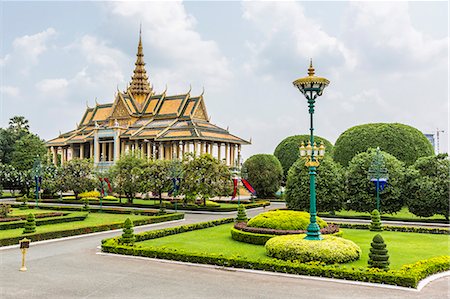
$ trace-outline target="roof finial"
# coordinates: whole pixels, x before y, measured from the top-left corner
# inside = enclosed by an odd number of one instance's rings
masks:
[[[308,75],[310,76],[314,76],[315,72],[315,70],[312,63],[312,58],[310,58],[310,65],[308,69]]]
[[[166,83],[165,87],[165,91],[164,89],[163,94],[165,94],[167,92],[168,86]]]
[[[190,93],[192,89],[192,85],[190,83],[190,87],[188,92],[187,93],[187,94],[191,94]]]
[[[88,100],[86,100],[86,106],[88,110],[90,108],[88,102]]]
[[[200,97],[204,95],[205,89],[203,85],[202,90],[202,94],[201,92]]]
[[[96,96],[95,101],[96,106],[100,105],[98,103],[97,98]]]

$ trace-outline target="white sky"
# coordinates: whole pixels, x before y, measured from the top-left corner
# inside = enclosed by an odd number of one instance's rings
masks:
[[[445,130],[441,137],[441,151],[448,151],[448,71],[449,67],[448,2],[164,2],[2,2],[1,6],[0,49],[0,126],[6,126],[9,118],[15,115],[23,115],[30,121],[31,129],[45,139],[56,137],[59,133],[73,129],[80,120],[88,102],[93,107],[96,98],[99,103],[112,102],[117,88],[123,90],[130,79],[134,65],[140,21],[142,22],[144,55],[150,80],[157,92],[163,91],[167,83],[169,94],[185,93],[192,84],[192,95],[200,94],[204,85],[206,105],[212,122],[245,139],[252,139],[253,144],[243,148],[244,157],[259,153],[272,153],[277,144],[286,136],[308,133],[307,101],[292,85],[293,80],[306,75],[308,60],[312,57],[318,75],[326,77],[332,82],[317,103],[315,118],[316,133],[334,142],[341,133],[354,125],[372,122],[398,122],[411,125],[426,133],[433,133],[438,128]]]

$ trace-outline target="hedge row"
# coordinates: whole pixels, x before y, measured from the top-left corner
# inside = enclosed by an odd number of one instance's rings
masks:
[[[301,234],[307,233],[306,232],[306,230],[290,230],[274,229],[261,227],[257,227],[247,226],[247,223],[243,222],[240,222],[235,224],[234,228],[247,232],[260,234],[275,235]],[[320,229],[321,234],[333,234],[338,232],[339,230],[339,226],[335,224],[332,224]]]
[[[44,218],[40,219],[38,218],[35,220],[36,226],[46,225],[51,224],[55,224],[68,222],[81,221],[85,220],[85,219],[88,215],[88,213],[73,213],[65,216],[60,216],[48,218]],[[3,230],[20,228],[24,227],[27,222],[26,220],[19,220],[21,221],[8,222],[4,223],[0,223],[0,230]]]
[[[387,231],[404,232],[420,233],[437,234],[450,234],[450,229],[446,228],[435,228],[419,227],[403,226],[399,226],[383,225],[383,230]],[[340,228],[359,229],[364,229],[368,230],[370,225],[371,224],[361,224],[339,223],[329,223],[331,224],[335,224],[340,226]]]
[[[32,241],[39,241],[59,238],[77,235],[86,234],[110,230],[119,229],[123,227],[123,223],[115,223],[111,224],[107,224],[81,228],[59,231],[41,233],[25,234],[21,236],[9,238],[0,239],[0,246],[4,246],[18,244],[19,240],[20,240],[26,237]],[[182,219],[184,218],[184,214],[178,213],[173,213],[165,215],[157,216],[152,216],[151,218],[133,221],[133,225],[137,226],[149,224]]]
[[[444,219],[418,219],[406,218],[391,216],[386,216],[382,215],[381,220],[393,221],[410,222],[436,223],[440,223],[447,224],[450,223]],[[349,219],[370,220],[371,220],[371,216],[369,215],[360,215],[356,216],[344,215],[333,215],[329,213],[318,213],[318,216],[322,218],[328,218]]]
[[[59,212],[50,212],[46,213],[34,214],[35,218],[43,218],[60,216],[64,216],[66,214]],[[22,220],[26,220],[26,219],[28,215],[19,215],[17,216],[5,218],[0,218],[0,222],[8,222]]]
[[[448,270],[450,269],[450,256],[439,257],[430,259],[413,264],[404,266],[405,269],[385,271],[369,268],[348,268],[344,266],[326,265],[317,262],[303,263],[299,263],[274,259],[272,260],[249,260],[243,257],[225,257],[219,254],[215,254],[208,252],[194,253],[166,247],[154,247],[150,246],[142,247],[138,245],[133,246],[119,245],[117,237],[112,239],[106,239],[102,241],[102,251],[111,253],[163,259],[202,264],[210,264],[227,267],[241,268],[293,274],[334,278],[395,285],[407,287],[416,287],[420,280],[432,274]],[[156,238],[192,230],[199,229],[204,225],[207,227],[218,225],[209,222],[196,224],[196,227],[189,225],[172,228],[146,233],[146,239],[151,238]]]

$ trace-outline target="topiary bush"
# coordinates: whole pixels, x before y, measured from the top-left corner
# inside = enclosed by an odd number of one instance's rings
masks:
[[[83,192],[79,194],[79,197],[82,198],[99,198],[100,196],[100,192],[98,191],[86,191],[88,192]]]
[[[246,210],[244,206],[245,205],[240,204],[239,206],[238,204],[237,215],[236,222],[247,222],[248,218],[247,217]]]
[[[123,233],[121,237],[119,242],[122,244],[126,244],[130,245],[134,244],[135,240],[135,236],[133,232],[133,224],[129,218],[128,217],[124,223]]]
[[[389,270],[389,263],[390,265],[388,251],[386,248],[386,243],[385,245],[384,240],[380,234],[376,234],[378,235],[375,235],[371,243],[370,253],[369,254],[368,267],[371,268],[378,268],[384,270]]]
[[[285,138],[277,145],[274,154],[280,162],[282,166],[285,179],[287,176],[289,170],[294,163],[299,159],[300,155],[299,148],[302,141],[306,144],[310,139],[310,135],[296,135]],[[318,136],[314,136],[314,139],[317,144],[323,142],[326,148],[326,154],[331,154],[333,150],[333,145],[329,141],[322,137]]]
[[[371,212],[376,206],[376,189],[373,183],[368,178],[368,171],[371,165],[376,152],[374,149],[370,149],[366,152],[355,155],[349,165],[346,172],[346,192],[347,200],[346,204],[348,209],[360,212]],[[380,210],[384,213],[394,213],[400,211],[404,204],[402,193],[404,188],[404,163],[398,160],[393,156],[385,152],[381,151],[389,177],[388,183],[384,190],[380,192]]]
[[[339,164],[334,162],[331,158],[326,156],[321,162],[320,166],[316,169],[316,193],[317,197],[316,204],[317,211],[322,212],[329,212],[333,213],[342,209],[345,198],[344,170]],[[285,198],[286,204],[289,209],[306,211],[309,210],[310,199],[309,190],[310,186],[309,169],[305,165],[304,159],[299,159],[294,164],[289,171],[287,179]]]
[[[421,131],[413,127],[398,123],[372,123],[355,126],[347,130],[339,136],[335,144],[333,154],[333,159],[346,167],[354,156],[371,148],[379,147],[384,151],[389,153],[407,165],[411,165],[420,157],[433,155],[434,151],[431,144]]]
[[[429,217],[438,214],[443,215],[449,221],[449,184],[450,162],[446,153],[439,155],[419,158],[413,165],[408,168],[405,176],[406,188],[403,194],[409,211],[418,216],[425,217]]]
[[[370,231],[382,231],[382,228],[380,214],[378,210],[376,209],[374,209],[371,214],[371,222],[369,228]]]
[[[306,212],[299,211],[279,210],[275,210],[262,213],[252,218],[248,221],[247,226],[251,227],[268,228],[282,230],[306,230],[308,225],[310,221],[310,214]],[[320,228],[323,228],[327,226],[327,223],[320,218],[316,216],[316,220]]]
[[[304,239],[305,235],[287,235],[274,237],[268,240],[265,245],[266,253],[269,256],[280,259],[290,261],[308,262],[315,261],[322,262],[326,264],[344,263],[360,259],[361,251],[360,247],[353,242],[344,238],[325,235],[321,241],[312,241]]]
[[[258,154],[252,156],[244,162],[243,168],[245,168],[247,172],[248,178],[248,182],[252,185],[256,192],[258,197],[263,198],[271,197],[275,197],[275,193],[280,187],[283,176],[283,170],[281,165],[277,158],[273,155],[267,154]]]
[[[24,228],[23,233],[24,234],[30,233],[34,233],[36,230],[36,225],[35,218],[34,214],[31,213],[27,215],[26,221],[27,221]]]

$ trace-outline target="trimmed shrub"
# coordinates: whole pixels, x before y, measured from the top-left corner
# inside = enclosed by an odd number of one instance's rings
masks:
[[[30,213],[31,214],[28,214],[26,221],[27,221],[24,228],[23,233],[24,234],[30,233],[34,233],[36,230],[36,225],[35,218],[34,214]]]
[[[286,236],[279,236],[269,239],[265,246],[267,255],[276,258],[284,260],[304,262],[318,261],[326,264],[345,263],[359,259],[361,254],[361,248],[353,242],[342,238],[326,235],[323,236],[323,240],[317,241],[304,240],[305,235],[288,235]]]
[[[11,209],[11,206],[9,204],[1,203],[0,206],[0,218],[8,218],[8,215]]]
[[[310,217],[309,213],[305,212],[298,211],[280,210],[275,210],[262,213],[254,217],[248,221],[247,225],[250,227],[268,228],[280,230],[306,230],[308,225],[310,221]],[[327,226],[327,223],[320,218],[316,216],[316,220],[320,228],[323,228]]]
[[[386,248],[386,243],[385,245],[384,240],[380,234],[376,234],[378,235],[375,235],[371,243],[370,253],[369,254],[368,267],[371,268],[378,268],[384,270],[389,270],[389,263],[390,265],[388,251]]]
[[[79,194],[79,197],[82,198],[99,198],[100,196],[100,192],[98,191],[89,191],[87,192],[83,192]]]
[[[435,214],[443,215],[448,222],[449,218],[449,184],[450,162],[446,153],[441,155],[420,158],[408,169],[405,176],[406,188],[403,194],[409,211],[418,216],[425,217],[429,217]]]
[[[245,208],[241,203],[239,206],[238,204],[238,210],[237,215],[236,222],[247,222],[248,219],[247,216]]]
[[[431,144],[422,132],[413,127],[398,123],[372,123],[355,126],[342,133],[336,141],[333,153],[334,160],[345,166],[347,166],[354,156],[365,151],[370,148],[374,148],[378,147],[394,156],[399,160],[403,162],[407,165],[411,165],[420,157],[433,155],[434,151]]]
[[[380,218],[380,213],[377,211],[379,210],[374,209],[371,214],[371,223],[369,229],[371,231],[382,231],[382,226]]]
[[[405,232],[419,233],[432,234],[443,234],[450,235],[450,229],[448,228],[440,228],[426,227],[404,226],[400,226],[384,225],[383,228],[384,231]],[[370,224],[364,224],[344,223],[329,223],[339,225],[340,228],[359,229],[363,229],[367,230],[370,229]]]
[[[368,172],[376,153],[376,149],[369,149],[368,151],[357,155],[352,159],[347,169],[346,176],[347,187],[346,192],[348,199],[346,204],[349,209],[359,212],[371,212],[376,206],[376,188],[373,183],[368,178]],[[384,190],[380,192],[380,210],[384,213],[394,213],[400,211],[404,204],[402,194],[404,186],[404,163],[398,160],[393,156],[385,152],[381,151],[389,177],[388,183]]]
[[[267,154],[258,154],[252,156],[244,162],[243,168],[245,168],[247,172],[248,178],[248,182],[252,185],[256,192],[258,197],[261,198],[275,197],[275,193],[280,187],[283,176],[283,170],[281,165],[277,158],[273,155]]]
[[[124,223],[123,233],[119,241],[122,244],[133,245],[135,240],[135,237],[133,231],[133,225],[130,219],[128,217]]]
[[[332,212],[342,210],[345,196],[344,170],[339,164],[334,162],[330,157],[325,157],[316,171],[316,190],[317,198],[316,205],[317,211],[326,212]],[[285,198],[288,209],[308,211],[310,202],[309,187],[310,188],[309,168],[305,166],[305,160],[299,158],[290,169],[287,178]]]
[[[282,166],[285,179],[286,178],[289,170],[294,163],[299,159],[300,155],[299,148],[302,142],[306,144],[310,139],[310,135],[295,135],[286,138],[279,143],[275,149],[274,154],[278,159]],[[326,154],[331,154],[333,150],[333,145],[329,141],[322,137],[318,136],[314,136],[314,139],[317,144],[323,142],[326,148]]]

